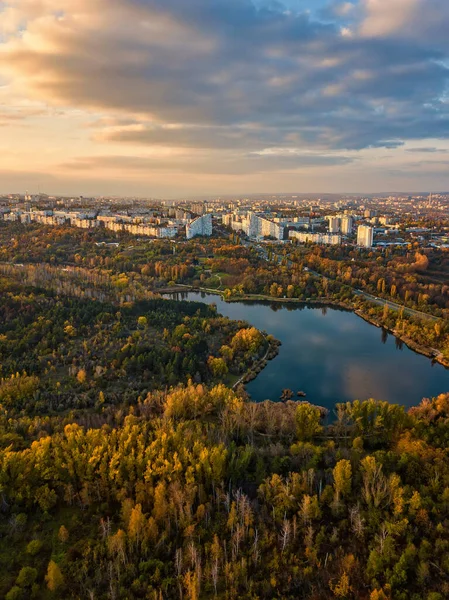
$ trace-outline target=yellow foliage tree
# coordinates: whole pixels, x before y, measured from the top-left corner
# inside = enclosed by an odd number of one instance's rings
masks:
[[[47,584],[48,589],[53,592],[59,589],[64,583],[64,579],[61,571],[58,565],[52,560],[49,561],[47,572],[46,577],[45,577]]]
[[[349,460],[343,459],[338,462],[333,470],[335,494],[337,502],[339,501],[341,496],[346,496],[351,492],[352,469],[351,464]]]
[[[58,532],[58,540],[63,543],[65,543],[67,542],[69,537],[69,533],[67,529],[64,525],[61,525]]]

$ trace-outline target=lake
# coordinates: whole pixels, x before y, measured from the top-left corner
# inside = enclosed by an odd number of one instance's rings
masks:
[[[353,313],[328,307],[324,308],[308,307],[300,305],[273,303],[224,302],[220,296],[195,292],[172,294],[175,298],[216,304],[219,313],[232,319],[243,320],[275,337],[282,342],[279,354],[246,388],[254,401],[278,400],[283,388],[306,392],[308,400],[313,403],[331,409],[339,402],[372,398],[410,406],[417,405],[423,397],[433,397],[444,392],[449,392],[449,370],[425,357],[412,351],[399,340],[385,331],[369,324]]]

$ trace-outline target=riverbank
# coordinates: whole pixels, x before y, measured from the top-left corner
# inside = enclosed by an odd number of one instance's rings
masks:
[[[200,287],[184,284],[178,284],[175,286],[152,290],[156,293],[164,295],[166,294],[185,293],[193,292],[194,293],[205,293],[220,296],[222,300],[228,303],[237,302],[263,302],[285,304],[295,304],[305,306],[315,305],[316,306],[339,308],[344,310],[353,311],[355,310],[344,303],[330,298],[312,299],[308,299],[304,300],[296,298],[276,297],[259,294],[247,294],[240,296],[235,296],[227,297],[222,290]]]
[[[329,298],[311,299],[304,300],[295,298],[281,298],[257,294],[247,294],[240,296],[226,297],[223,291],[214,289],[200,287],[184,284],[178,284],[175,286],[158,290],[157,293],[166,294],[195,292],[204,293],[220,296],[222,300],[228,303],[239,302],[261,302],[285,304],[292,304],[300,306],[310,306],[335,308],[355,313],[358,316],[370,324],[386,330],[406,345],[409,349],[434,361],[449,369],[449,360],[445,358],[439,350],[419,344],[395,329],[386,327],[371,316],[366,314],[357,306]]]
[[[395,329],[386,327],[365,314],[359,309],[355,309],[354,313],[367,322],[392,334],[414,352],[423,355],[449,369],[449,361],[436,349],[421,345],[416,342]]]
[[[233,384],[232,389],[236,389],[238,385],[244,385],[255,379],[260,372],[266,367],[269,361],[274,359],[279,353],[279,347],[281,343],[278,339],[267,340],[268,336],[264,335],[266,341],[268,345],[267,349],[263,357],[256,362],[250,369]]]

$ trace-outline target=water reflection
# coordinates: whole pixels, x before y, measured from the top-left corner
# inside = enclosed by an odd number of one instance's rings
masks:
[[[335,403],[372,397],[409,406],[417,404],[424,397],[430,397],[449,390],[449,371],[412,351],[399,340],[385,330],[376,328],[350,312],[343,309],[270,302],[260,303],[236,302],[226,303],[219,296],[196,293],[181,293],[175,297],[191,300],[203,301],[217,306],[218,312],[231,318],[245,320],[260,329],[272,334],[282,342],[279,355],[258,377],[246,387],[254,400],[261,401],[265,399],[278,400],[284,388],[289,388],[296,392],[304,389],[309,400],[332,409]]]

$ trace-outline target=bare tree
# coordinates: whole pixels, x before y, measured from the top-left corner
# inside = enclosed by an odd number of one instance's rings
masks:
[[[289,520],[285,517],[284,516],[283,524],[281,530],[281,543],[282,551],[283,553],[285,549],[289,543],[291,534],[291,524]]]

